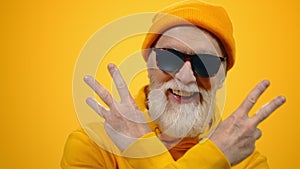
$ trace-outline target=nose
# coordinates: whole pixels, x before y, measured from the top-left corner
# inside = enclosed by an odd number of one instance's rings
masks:
[[[184,84],[186,84],[186,85],[191,83],[195,83],[196,81],[196,79],[192,70],[192,67],[190,61],[186,61],[179,71],[175,74],[174,78],[177,80],[178,80]]]

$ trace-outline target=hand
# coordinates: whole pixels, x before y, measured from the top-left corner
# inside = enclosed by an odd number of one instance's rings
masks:
[[[91,76],[85,76],[84,80],[97,94],[107,105],[110,110],[108,110],[105,108],[93,98],[87,98],[86,103],[92,108],[102,117],[105,119],[104,127],[107,133],[118,147],[122,150],[126,149],[133,141],[151,131],[148,125],[144,116],[137,106],[129,92],[128,88],[119,71],[115,65],[109,63],[108,69],[113,79],[121,99],[121,102],[117,102],[105,88],[100,84]]]
[[[225,120],[219,124],[215,131],[210,138],[222,151],[231,163],[231,165],[237,164],[243,160],[247,157],[253,152],[255,148],[255,144],[256,140],[260,138],[262,134],[260,130],[256,127],[264,120],[273,112],[285,102],[285,99],[282,95],[274,99],[261,108],[253,117],[248,117],[249,112],[256,102],[261,94],[266,90],[270,83],[266,79],[257,85],[249,94],[247,97],[234,113]]]

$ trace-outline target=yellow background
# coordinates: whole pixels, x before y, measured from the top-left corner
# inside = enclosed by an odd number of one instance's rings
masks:
[[[161,0],[143,1],[139,0],[123,1],[98,1],[94,0],[82,1],[77,0],[55,1],[1,1],[0,8],[1,60],[0,64],[1,80],[0,86],[1,100],[0,128],[1,132],[0,145],[0,169],[7,169],[50,169],[59,168],[60,161],[65,141],[69,133],[79,127],[72,99],[72,78],[75,64],[81,49],[92,34],[104,25],[115,19],[134,13],[149,11],[156,11],[177,0]],[[300,92],[299,71],[300,7],[300,2],[295,0],[276,1],[270,0],[235,1],[221,0],[206,0],[209,2],[224,5],[232,18],[237,44],[237,62],[233,69],[229,72],[227,80],[227,104],[225,110],[227,115],[235,109],[253,86],[262,79],[267,79],[271,80],[271,86],[261,99],[255,109],[277,95],[281,94],[287,96],[287,103],[260,126],[263,131],[263,137],[258,141],[257,146],[263,154],[267,155],[271,169],[294,168],[300,168],[298,154],[300,150],[299,145],[300,113],[298,109],[298,96]]]

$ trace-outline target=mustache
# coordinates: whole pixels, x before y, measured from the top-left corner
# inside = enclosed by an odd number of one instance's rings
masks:
[[[171,80],[162,84],[160,83],[153,83],[149,85],[150,91],[148,95],[149,114],[152,120],[158,124],[160,130],[170,136],[178,138],[196,136],[204,132],[204,129],[208,124],[211,120],[210,105],[211,91],[200,88],[195,84],[184,85],[180,82],[176,82],[175,80]],[[182,91],[197,92],[202,96],[206,98],[202,101],[197,102],[193,102],[186,104],[182,104],[168,101],[166,91],[170,90],[170,88],[184,90]]]
[[[156,82],[152,82],[149,86],[150,87],[150,91],[153,90],[160,90],[165,91],[169,89],[180,90],[188,92],[199,92],[199,88],[196,82],[188,85],[186,85],[179,81],[177,81],[174,79],[171,80],[163,83]]]
[[[199,103],[202,104],[204,100],[205,97],[209,97],[209,94],[207,93],[210,93],[212,89],[205,89],[198,86],[197,82],[186,85],[179,81],[174,79],[161,83],[160,82],[152,81],[149,86],[149,88],[150,92],[148,94],[151,92],[156,94],[157,95],[160,93],[165,95],[162,96],[166,96],[168,91],[173,91],[186,92],[195,93],[194,97],[195,96],[198,95],[199,97]],[[147,104],[150,108],[151,107],[149,102],[149,98],[148,97]],[[163,98],[156,98],[161,100]],[[154,97],[153,99],[155,99]]]

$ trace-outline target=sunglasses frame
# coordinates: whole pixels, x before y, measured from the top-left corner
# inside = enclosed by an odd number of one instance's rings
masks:
[[[194,54],[192,55],[183,53],[174,49],[166,48],[153,48],[153,50],[156,54],[156,63],[160,70],[161,70],[167,73],[175,73],[179,71],[182,67],[186,61],[190,61],[195,76],[199,76],[203,78],[209,78],[214,77],[217,73],[221,65],[221,63],[227,60],[227,57],[219,57],[215,55],[207,54]],[[176,56],[178,57],[173,57],[173,62],[177,62],[176,63],[172,65],[170,64],[166,65],[166,63],[171,63],[172,60],[171,60],[170,56]],[[167,58],[168,57],[162,57],[162,52],[169,52],[165,54],[171,55]],[[166,62],[163,67],[162,62]],[[217,66],[212,67],[212,64]],[[214,62],[216,63],[211,63]]]

